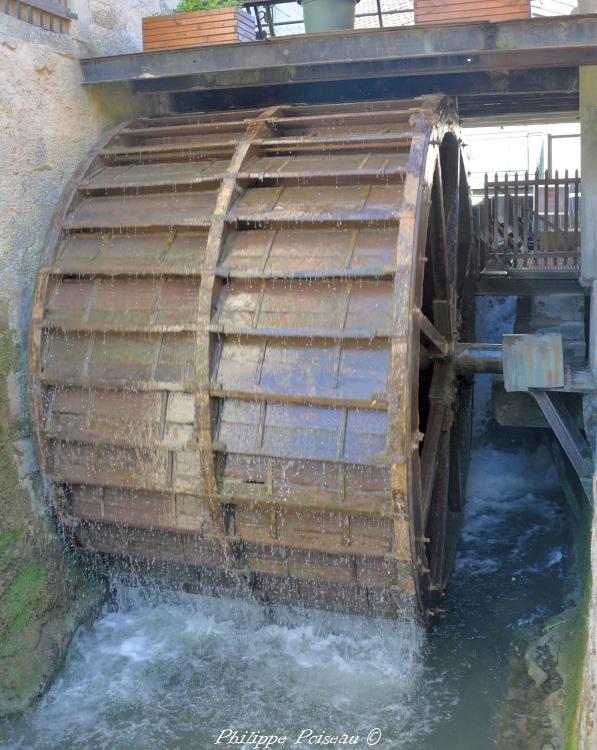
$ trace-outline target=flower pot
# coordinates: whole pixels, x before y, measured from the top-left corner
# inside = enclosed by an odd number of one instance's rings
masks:
[[[456,23],[461,22],[488,21],[498,21],[527,18],[531,18],[531,0],[492,0],[492,2],[469,2],[465,3],[460,0],[414,0],[414,15],[416,24]]]
[[[229,7],[213,10],[205,10],[147,17],[142,19],[143,41],[143,48],[147,51],[170,49],[201,45],[220,44],[242,41],[255,41],[255,23],[252,16],[240,8]]]
[[[354,28],[355,12],[355,4],[360,0],[302,0],[305,28],[306,33],[317,32],[322,32]]]

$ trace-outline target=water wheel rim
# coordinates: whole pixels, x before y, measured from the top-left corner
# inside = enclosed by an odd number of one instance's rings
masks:
[[[274,137],[286,114],[278,108],[245,113],[236,142],[228,134],[235,126],[236,113],[222,113],[221,118],[226,124],[220,137],[221,145],[215,144],[213,133],[218,116],[174,119],[169,122],[140,122],[111,134],[85,164],[66,191],[48,236],[44,261],[37,279],[33,306],[30,344],[31,360],[31,389],[39,462],[50,489],[54,491],[54,504],[69,534],[79,544],[93,552],[93,526],[114,525],[112,550],[147,549],[147,540],[161,533],[149,516],[145,519],[139,508],[127,516],[119,528],[109,502],[103,500],[102,480],[81,474],[71,465],[69,474],[60,471],[62,445],[60,435],[52,425],[54,397],[61,388],[88,391],[92,402],[92,391],[98,387],[93,378],[93,347],[81,354],[82,374],[53,381],[48,375],[46,364],[48,358],[47,331],[65,330],[75,339],[94,327],[84,318],[75,326],[50,320],[48,301],[59,283],[68,281],[74,270],[60,254],[63,240],[81,233],[101,237],[98,258],[111,241],[111,217],[108,210],[96,214],[93,225],[86,226],[85,199],[100,196],[102,188],[93,185],[107,184],[106,195],[122,194],[131,206],[136,203],[135,164],[154,165],[154,187],[146,191],[157,214],[161,209],[156,197],[175,166],[190,160],[227,160],[226,169],[216,177],[186,168],[185,173],[194,172],[178,185],[179,205],[185,206],[187,191],[200,191],[212,181],[219,185],[216,202],[207,219],[182,226],[181,232],[207,231],[207,244],[201,272],[201,285],[196,302],[197,318],[188,330],[197,340],[193,377],[182,376],[175,388],[193,396],[195,419],[193,426],[207,508],[226,562],[221,566],[234,568],[248,543],[234,518],[238,500],[222,492],[221,462],[228,455],[218,443],[222,412],[215,413],[210,406],[219,399],[213,357],[219,357],[226,336],[252,336],[251,329],[230,333],[212,318],[229,294],[226,278],[227,269],[221,266],[228,231],[239,231],[255,217],[238,210],[237,197],[250,185],[263,179],[261,173],[243,173],[242,185],[239,176],[254,154],[265,148],[275,155],[294,147],[309,155],[322,148],[320,141],[326,141],[324,154],[352,153],[351,148],[364,148],[378,136],[338,136],[311,139],[311,145],[291,135],[292,146]],[[425,582],[417,565],[425,565],[424,528],[416,528],[417,503],[414,495],[420,482],[419,441],[413,442],[419,428],[417,411],[421,319],[414,319],[413,310],[422,308],[420,276],[424,260],[434,176],[441,167],[440,146],[447,133],[451,133],[455,118],[451,103],[441,97],[427,97],[402,106],[402,118],[409,117],[409,134],[402,138],[410,154],[406,166],[399,214],[390,212],[389,227],[399,222],[393,279],[393,326],[383,331],[355,329],[349,334],[363,339],[385,337],[390,341],[389,365],[388,422],[385,453],[378,458],[389,465],[389,510],[394,536],[387,554],[380,548],[375,559],[395,571],[399,585],[409,597],[414,591],[425,611]],[[160,224],[148,209],[140,224],[128,229],[121,226],[113,232],[149,233],[165,232],[164,253],[171,245],[178,229]],[[86,279],[103,278],[111,274],[133,279],[138,273],[129,266],[108,266],[98,270],[89,259],[88,266],[74,271]],[[394,597],[396,583],[385,586],[377,599],[362,585],[365,608],[386,598],[385,611],[398,614],[399,597]],[[182,553],[182,563],[192,560],[192,540],[188,526],[173,526],[172,535]],[[367,556],[350,548],[350,524],[342,529],[342,545],[347,537],[348,544],[338,559],[337,570],[357,568],[354,558]],[[93,486],[99,484],[95,510],[81,516],[81,502],[76,496],[82,486]],[[159,387],[123,376],[122,382],[112,380],[105,384],[126,394]],[[272,521],[272,561],[282,569],[288,569],[288,556],[278,552],[283,546]],[[332,115],[323,111],[320,122],[336,118],[359,119],[363,114],[354,112],[354,105],[339,105]],[[79,437],[66,437],[64,448],[72,451],[78,444],[83,454],[85,436],[94,432],[92,418],[85,431],[79,428]],[[164,486],[163,491],[179,515],[184,505],[184,485],[180,484],[175,492]],[[102,168],[130,164],[115,173],[121,187],[114,193],[113,183],[101,183]],[[177,129],[188,132],[198,128],[207,137],[188,148],[180,143],[182,136]],[[307,121],[320,120],[321,108],[293,108],[292,115]],[[384,102],[363,105],[365,111],[381,117],[399,105]],[[165,280],[157,292],[150,323],[159,319],[161,300],[167,298],[167,284]],[[163,467],[177,481],[182,459],[176,453]],[[357,220],[348,211],[339,215],[338,225],[349,229]],[[258,578],[251,569],[241,570],[236,567],[235,574],[258,585]],[[360,276],[353,272],[336,276],[358,289]],[[154,145],[145,151],[136,144],[140,134],[147,133]],[[238,278],[256,278],[264,291],[269,283],[263,272]],[[319,340],[337,336],[330,328],[310,334]],[[130,476],[119,479],[124,494],[133,492]],[[384,151],[385,130],[373,154]],[[110,335],[98,327],[95,335],[100,342]],[[162,415],[171,413],[166,397],[160,407]],[[269,485],[269,478],[254,483],[254,489]],[[389,179],[381,165],[376,180]],[[442,339],[450,346],[450,340],[440,334],[435,341],[442,347]],[[295,281],[287,281],[303,289],[300,273]],[[131,545],[127,546],[123,529],[129,529]],[[87,312],[93,312],[94,300],[88,297]],[[289,329],[284,334],[291,343],[295,334]],[[381,269],[379,278],[387,280],[389,271]],[[116,204],[108,199],[101,204],[109,209]],[[295,176],[288,178],[300,187],[301,180]],[[353,510],[340,510],[339,514],[348,517]],[[271,211],[263,221],[276,220]],[[164,324],[162,335],[167,336],[170,328]],[[429,331],[433,338],[436,328],[432,322]],[[125,435],[119,437],[121,446],[129,437]],[[343,339],[341,334],[337,340],[340,352]],[[107,542],[97,537],[96,547]],[[330,289],[341,282],[331,280]],[[366,194],[363,205],[372,193],[370,189]],[[343,603],[339,594],[334,605]],[[377,457],[369,462],[375,469]],[[366,546],[366,535],[359,543]],[[373,213],[371,221],[380,221]],[[185,329],[179,323],[173,329]],[[259,335],[271,336],[271,330]],[[152,478],[142,476],[143,483]],[[456,305],[453,295],[449,304]],[[455,319],[452,307],[449,313]]]

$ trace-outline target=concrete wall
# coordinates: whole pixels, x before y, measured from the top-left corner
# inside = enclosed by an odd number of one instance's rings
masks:
[[[136,113],[134,107],[148,106],[141,100],[133,102],[126,89],[117,87],[99,94],[82,86],[78,59],[84,57],[133,51],[140,49],[141,17],[166,8],[164,0],[70,0],[69,5],[78,15],[68,35],[46,31],[0,13],[0,270],[0,713],[20,709],[47,687],[61,661],[76,625],[101,601],[102,589],[99,582],[87,579],[68,557],[55,534],[34,462],[27,413],[25,364],[29,299],[47,226],[64,186],[78,164],[102,132]]]

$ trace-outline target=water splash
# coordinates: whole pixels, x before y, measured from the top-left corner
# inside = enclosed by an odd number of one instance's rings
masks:
[[[9,731],[9,747],[43,750],[60,747],[95,750],[125,748],[211,748],[220,731],[228,727],[294,735],[306,727],[333,733],[367,734],[381,720],[392,725],[392,740],[421,737],[421,700],[417,689],[423,674],[424,633],[415,623],[379,621],[285,608],[266,609],[250,604],[179,594],[160,594],[119,586],[117,611],[109,611],[90,629],[80,630],[72,646],[63,673],[39,706]],[[389,736],[378,747],[391,747]]]
[[[123,584],[115,579],[115,600],[93,626],[78,631],[62,673],[44,700],[18,720],[0,726],[0,747],[11,750],[209,750],[222,729],[229,728],[295,737],[305,728],[330,734],[345,732],[365,737],[375,726],[382,729],[381,750],[452,750],[493,748],[493,722],[503,693],[508,650],[524,628],[539,625],[563,606],[561,575],[571,561],[571,542],[562,531],[570,522],[546,449],[511,454],[487,444],[473,453],[464,530],[457,567],[448,597],[446,623],[428,634],[413,622],[376,620],[288,608],[268,608],[235,600],[220,600]]]

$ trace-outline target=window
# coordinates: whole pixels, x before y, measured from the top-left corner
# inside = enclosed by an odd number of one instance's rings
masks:
[[[71,20],[76,19],[78,15],[68,8],[67,0],[0,0],[0,10],[9,15],[32,25],[51,31],[59,33],[68,33]]]

